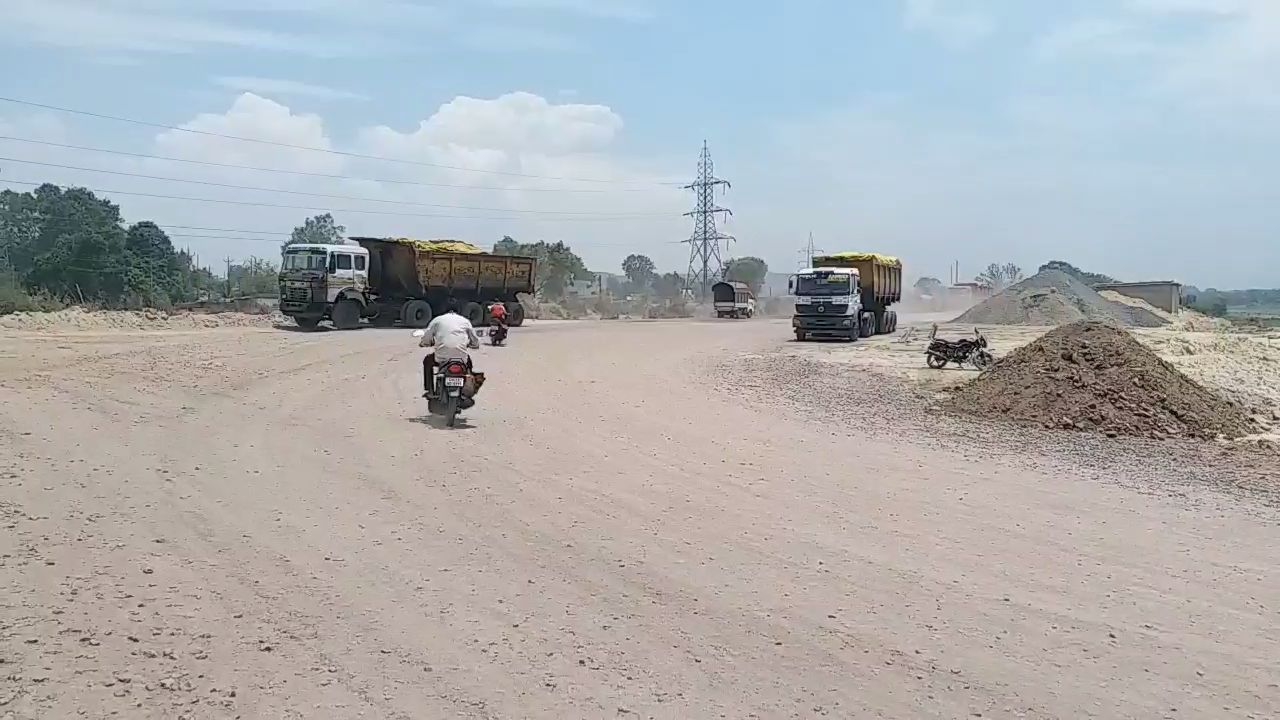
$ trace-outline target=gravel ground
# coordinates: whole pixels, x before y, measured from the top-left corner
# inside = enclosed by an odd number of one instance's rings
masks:
[[[1273,718],[1280,699],[1276,678],[1277,514],[1260,479],[1241,476],[1239,487],[1199,469],[1201,447],[1162,444],[1138,463],[1139,446],[964,422],[934,414],[901,380],[793,353],[786,321],[540,324],[514,331],[508,346],[478,352],[491,381],[463,427],[448,431],[422,419],[418,351],[403,330],[311,334],[248,328],[154,333],[0,334],[0,560],[0,714],[16,718],[584,718],[588,717]]]

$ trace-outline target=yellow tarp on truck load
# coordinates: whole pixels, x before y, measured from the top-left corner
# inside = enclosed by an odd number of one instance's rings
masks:
[[[841,252],[820,256],[814,256],[813,261],[814,266],[829,264],[823,261],[829,260],[836,263],[840,261],[853,262],[862,262],[871,261],[894,267],[901,267],[902,263],[899,258],[872,252],[854,252]]]
[[[485,250],[464,241],[446,239],[424,240],[401,237],[399,238],[387,238],[387,241],[413,245],[420,251],[431,252],[442,252],[472,254],[484,254]]]

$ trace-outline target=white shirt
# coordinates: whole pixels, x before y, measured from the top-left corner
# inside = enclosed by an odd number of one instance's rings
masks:
[[[479,347],[479,340],[470,321],[460,314],[448,312],[436,317],[430,322],[420,343],[422,347],[434,346],[437,364],[450,360],[466,360],[469,356],[467,349]]]

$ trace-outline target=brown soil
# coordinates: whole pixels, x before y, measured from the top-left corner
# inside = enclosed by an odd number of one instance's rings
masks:
[[[1126,331],[1101,322],[1081,321],[1055,329],[1034,342],[1001,359],[990,371],[957,390],[946,402],[953,409],[983,416],[1039,423],[1048,427],[1157,438],[1186,437],[1210,439],[1222,436],[1236,438],[1256,430],[1242,408],[1200,386],[1139,343]]]

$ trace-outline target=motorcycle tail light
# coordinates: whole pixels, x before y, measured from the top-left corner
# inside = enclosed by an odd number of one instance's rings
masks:
[[[446,371],[448,374],[457,375],[465,374],[465,367],[461,365],[454,364],[447,367]]]

